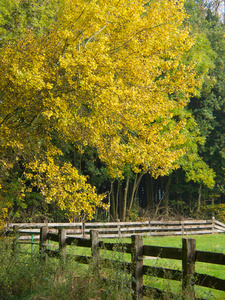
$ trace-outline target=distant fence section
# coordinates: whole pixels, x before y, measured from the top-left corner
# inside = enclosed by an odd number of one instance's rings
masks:
[[[156,221],[134,222],[119,222],[97,223],[93,223],[89,222],[85,223],[36,223],[18,223],[10,224],[4,229],[7,231],[12,231],[13,226],[18,226],[20,233],[20,239],[39,239],[40,228],[48,226],[50,233],[57,233],[59,228],[65,228],[67,236],[75,237],[90,238],[90,234],[91,230],[98,229],[99,238],[117,238],[130,237],[133,235],[160,236],[179,235],[195,235],[202,234],[225,233],[225,224],[221,223],[213,218],[210,220],[194,220],[172,221]],[[27,237],[29,233],[30,237]]]
[[[198,262],[221,265],[225,265],[225,255],[222,253],[218,253],[202,251],[198,251],[195,246],[197,242],[192,238],[182,238],[182,248],[156,246],[143,244],[143,238],[140,234],[131,236],[131,243],[111,243],[99,240],[99,235],[98,230],[91,230],[90,235],[90,239],[80,237],[68,236],[65,228],[59,228],[57,233],[52,233],[50,227],[42,226],[40,230],[39,245],[39,251],[43,256],[47,255],[60,258],[64,260],[71,256],[74,261],[85,264],[92,262],[95,265],[96,277],[99,273],[99,265],[102,261],[106,267],[108,262],[110,265],[115,262],[116,266],[131,274],[133,294],[133,299],[140,299],[141,295],[147,295],[152,292],[163,295],[163,291],[143,284],[143,276],[153,276],[170,280],[181,281],[182,291],[185,299],[195,299],[195,295],[194,286],[196,285],[216,289],[221,291],[225,291],[225,279],[218,278],[207,274],[195,273],[195,263]],[[160,267],[150,266],[144,264],[145,257],[149,257],[173,259],[182,261],[182,270],[177,270]],[[109,259],[101,259],[101,249],[111,251],[118,251],[131,254],[131,258],[130,262],[121,261],[117,261]],[[91,248],[91,257],[79,255],[68,254],[67,249],[71,245],[74,247],[86,247]],[[14,240],[13,247],[15,255],[20,252],[20,244],[29,242],[21,241],[20,236],[21,231],[17,225],[13,226]],[[50,241],[56,242],[52,245]],[[33,246],[35,242],[30,242]]]

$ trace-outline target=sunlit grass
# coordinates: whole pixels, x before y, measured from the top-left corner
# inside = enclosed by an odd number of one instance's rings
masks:
[[[221,234],[217,234],[213,235],[184,236],[186,237],[196,238],[196,248],[197,250],[221,253],[225,253],[225,235]],[[181,289],[181,283],[171,280],[160,279],[155,276],[158,274],[149,274],[152,276],[144,276],[144,284],[156,287],[171,292],[180,293]],[[143,244],[147,245],[182,248],[182,236],[153,237],[143,236]],[[126,253],[120,253],[116,251],[119,246],[116,246],[117,243],[131,243],[131,238],[126,238],[124,239],[104,239],[105,242],[115,243],[115,247],[114,251],[101,250],[101,258],[107,258],[129,262],[131,261],[131,255]],[[225,266],[196,262],[196,273],[208,274],[225,280]],[[147,258],[143,260],[145,265],[160,267],[177,270],[182,270],[182,262],[178,260],[164,259],[149,259]],[[195,286],[195,291],[197,296],[207,299],[225,299],[225,292],[218,291],[211,289]],[[74,246],[67,246],[67,254],[91,256],[91,248],[79,247]],[[32,246],[25,245],[20,245],[25,251],[25,247],[29,253]],[[38,247],[34,246],[33,245],[34,251],[38,251]],[[88,266],[80,265],[84,270]],[[58,243],[51,242],[51,244],[56,244]],[[107,274],[107,270],[103,271]]]

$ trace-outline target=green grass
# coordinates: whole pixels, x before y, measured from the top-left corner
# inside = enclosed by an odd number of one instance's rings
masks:
[[[221,234],[213,235],[207,235],[187,236],[196,239],[196,249],[198,250],[211,252],[224,253],[225,255],[225,235]],[[153,275],[157,274],[150,274],[154,276],[144,276],[144,283],[147,285],[154,286],[160,289],[166,290],[170,292],[180,293],[181,289],[181,283],[176,281],[159,279]],[[182,236],[152,237],[145,236],[143,239],[143,245],[150,245],[168,247],[173,247],[182,248]],[[196,273],[208,274],[225,280],[225,266],[212,264],[202,263],[196,262]],[[144,259],[144,264],[151,266],[168,268],[169,269],[182,270],[182,262],[178,260],[164,259]],[[225,292],[219,291],[212,289],[196,286],[195,287],[196,296],[208,299],[225,299]],[[130,261],[130,254],[124,254],[124,258],[126,261]],[[132,239],[126,238],[122,242],[126,243],[130,243]],[[114,240],[111,239],[106,242],[118,242],[118,240]]]
[[[222,234],[218,235],[208,235],[188,236],[196,239],[196,249],[199,250],[212,252],[225,253],[225,235]],[[157,274],[149,274],[153,276],[144,276],[144,284],[156,287],[160,289],[164,289],[168,292],[174,292],[181,293],[181,283],[176,281],[159,279],[153,275]],[[182,248],[182,236],[170,237],[149,237],[145,236],[143,239],[143,245],[149,245]],[[196,272],[206,274],[225,279],[225,266],[196,262]],[[182,261],[165,259],[144,259],[144,264],[146,265],[181,270],[182,268]],[[195,286],[196,296],[208,299],[225,299],[225,292],[218,291],[211,289]],[[115,260],[131,261],[131,257],[130,254],[115,252],[117,251],[109,251],[101,250],[101,258],[111,258]],[[73,246],[67,246],[67,252],[71,254],[91,256],[91,252],[90,248],[86,248]],[[110,239],[104,240],[105,242],[118,243],[131,243],[130,237],[122,240],[116,239]],[[102,274],[108,276],[109,272],[106,268],[102,268]],[[88,270],[88,266],[84,265],[79,265],[80,270]],[[24,249],[30,251],[31,246],[26,245],[20,246]],[[118,248],[115,245],[115,250]]]
[[[198,250],[212,252],[223,253],[225,254],[225,234],[217,234],[213,235],[208,235],[186,236],[183,237],[196,238],[196,249]],[[173,247],[182,248],[182,236],[152,237],[147,237],[149,236],[143,238],[143,245],[150,245],[168,247]],[[225,280],[225,266],[205,263],[201,263],[197,262],[195,269],[197,273],[208,274]],[[171,290],[178,293],[181,289],[181,284],[177,282],[170,280],[170,281],[152,277],[146,276],[145,279],[145,283],[152,286],[156,286],[157,288]],[[145,259],[143,264],[157,267],[161,267],[178,270],[182,270],[182,262],[178,260],[162,259],[153,260]],[[219,291],[212,289],[196,286],[195,287],[196,296],[208,299],[225,299],[225,292]],[[130,239],[125,239],[124,242],[130,242]]]
[[[187,238],[195,238],[196,240],[196,248],[197,250],[214,252],[223,253],[225,254],[225,235],[223,234],[216,234],[212,235],[206,235],[186,236],[183,237]],[[169,247],[176,247],[181,248],[182,246],[182,237],[180,236],[171,236],[167,237],[144,237],[143,240],[143,244],[148,245],[153,245]]]
[[[98,275],[91,261],[89,265],[81,265],[77,263],[72,259],[65,261],[60,259],[50,258],[38,254],[38,247],[35,247],[33,255],[30,254],[31,247],[28,245],[21,244],[21,249],[24,253],[22,254],[11,252],[11,243],[13,242],[8,239],[0,239],[0,300],[7,300],[74,300],[98,299],[105,300],[131,300],[131,280],[129,276],[114,266],[108,272],[108,282],[103,281]]]
[[[207,235],[187,236],[196,239],[196,249],[198,250],[211,252],[224,253],[225,255],[225,235],[221,234],[217,234],[213,235]],[[144,284],[152,286],[172,292],[181,293],[181,283],[176,281],[159,279],[153,275],[157,274],[150,274],[154,276],[144,276]],[[151,237],[145,236],[143,239],[143,245],[149,245],[182,248],[182,236],[156,237]],[[196,262],[196,273],[208,274],[225,280],[225,266],[212,264],[202,263]],[[168,268],[169,269],[182,270],[182,262],[178,260],[164,259],[144,259],[144,264],[151,266]],[[212,289],[196,286],[195,287],[196,296],[208,299],[225,299],[225,292],[219,291]],[[102,250],[101,255],[102,258],[109,258],[127,261],[131,261],[130,254],[123,253],[123,254],[115,252]],[[90,249],[86,248],[76,247],[76,250],[70,249],[67,250],[80,255],[91,255]],[[118,243],[120,242],[125,243],[131,243],[131,238],[126,238],[121,240],[117,239],[104,239],[105,242]]]
[[[187,236],[196,239],[196,249],[198,250],[212,252],[223,253],[225,254],[225,234],[216,234],[214,235],[207,235]],[[144,245],[153,245],[169,247],[175,247],[182,248],[182,237],[155,237],[151,238],[147,237],[148,238],[144,238]],[[208,274],[225,280],[225,266],[205,263],[201,263],[197,262],[195,269],[197,273]],[[195,287],[196,296],[208,299],[225,299],[225,292],[219,291],[212,289],[196,286]],[[182,262],[175,260],[161,259],[156,261],[152,260],[144,261],[144,264],[181,270],[182,268]],[[173,282],[170,286],[172,285],[177,288],[178,285],[180,289],[179,283]],[[156,286],[162,286],[162,280],[158,280]]]

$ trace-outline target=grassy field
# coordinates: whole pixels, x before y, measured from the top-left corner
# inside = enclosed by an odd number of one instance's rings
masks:
[[[114,266],[109,271],[103,265],[101,271],[104,276],[109,278],[112,283],[105,286],[98,286],[101,292],[97,298],[93,295],[93,299],[130,299],[131,295],[129,291],[130,279],[129,275],[124,274]],[[218,235],[208,235],[190,236],[196,239],[196,249],[206,251],[222,253],[225,253],[225,235],[222,234]],[[144,284],[162,289],[168,292],[173,292],[178,293],[178,300],[181,292],[181,286],[180,282],[160,279],[155,276],[157,274],[148,274],[151,276],[144,276]],[[145,245],[149,245],[182,248],[182,237],[146,237],[142,238]],[[69,267],[67,266],[69,272],[73,274],[72,278],[76,278],[83,274],[83,277],[88,276],[87,282],[92,282],[91,284],[96,287],[91,290],[92,294],[96,296],[97,285],[93,282],[90,276],[91,272],[89,266],[85,265],[75,264],[72,260]],[[202,263],[196,263],[196,272],[210,275],[225,279],[225,266]],[[144,259],[144,264],[159,267],[181,270],[182,266],[182,261],[165,259]],[[214,290],[195,286],[196,297],[207,299],[225,299],[225,292],[222,292]],[[131,259],[130,254],[101,250],[101,257],[111,258],[115,260],[130,261]],[[67,252],[71,254],[91,256],[90,248],[85,248],[73,246],[67,246]],[[103,240],[107,242],[118,243],[120,242],[130,243],[131,239],[127,238],[122,240],[113,239]],[[60,299],[61,296],[57,297],[52,290],[50,294],[55,296],[48,296],[49,291],[45,293],[45,299]],[[64,274],[60,280],[66,282],[67,282],[67,287],[72,284],[74,287],[74,282],[68,282],[67,274]],[[21,249],[25,252],[30,252],[32,246],[28,245],[21,245]],[[118,297],[119,293],[121,282],[125,292]],[[71,296],[72,297],[67,299],[86,299],[84,298],[78,298]],[[59,284],[55,278],[54,283],[49,285],[55,286],[55,283]],[[36,298],[28,297],[27,299],[39,299],[37,295]],[[9,298],[8,299],[25,299],[25,298]],[[33,246],[37,249],[33,252],[38,252],[38,247]],[[63,271],[55,271],[56,274],[61,272]],[[54,262],[56,268],[58,263]],[[53,259],[48,259],[49,263]],[[115,286],[114,290],[111,285]],[[72,296],[73,292],[69,291]],[[115,294],[115,289],[118,292]],[[78,283],[78,289],[80,288]],[[2,266],[0,266],[2,271]]]
[[[225,234],[219,234],[215,235],[207,235],[189,236],[196,239],[196,248],[197,250],[213,252],[221,253],[225,253]],[[153,245],[169,247],[175,247],[182,248],[182,237],[154,237],[152,238],[144,238],[144,244],[149,245]],[[200,263],[196,262],[196,273],[208,274],[225,280],[225,266],[204,263]],[[211,289],[195,286],[196,296],[200,298],[211,299],[225,299],[225,292],[218,291]],[[181,271],[182,265],[181,261],[171,260],[165,259],[155,260],[145,260],[143,264],[165,267],[165,268],[180,269]],[[162,281],[164,280],[155,279],[155,284],[158,288],[168,286],[168,282]],[[179,283],[170,281],[169,288],[173,290],[180,290],[181,288]]]
[[[196,249],[198,250],[212,252],[223,253],[225,254],[225,234],[216,234],[214,235],[207,235],[187,236],[196,239]],[[170,280],[166,280],[160,279],[154,276],[155,274],[151,274],[152,276],[145,276],[144,280],[144,284],[156,287],[160,289],[168,290],[171,292],[181,293],[181,283],[174,281]],[[182,236],[158,237],[147,237],[143,237],[143,245],[149,245],[182,248]],[[225,280],[225,266],[196,262],[196,273],[208,274]],[[178,260],[162,259],[144,259],[144,264],[157,267],[161,267],[178,270],[182,270],[182,262]],[[211,299],[225,299],[225,292],[219,291],[212,289],[201,287],[195,286],[196,296],[200,298]],[[102,257],[107,258],[111,257],[114,259],[118,259],[126,261],[131,261],[130,254],[113,252],[107,251],[101,251]],[[74,248],[69,249],[69,252],[75,253],[79,255],[90,255],[90,249],[78,247]],[[105,242],[119,243],[121,240],[117,239],[104,239]],[[122,243],[131,243],[131,238],[127,238],[122,240]]]
[[[97,274],[93,264],[83,265],[76,263],[73,259],[63,260],[54,258],[50,258],[45,255],[38,254],[38,246],[34,245],[34,253],[30,255],[31,245],[21,245],[20,250],[24,253],[13,253],[11,249],[12,240],[0,238],[0,300],[88,300],[92,299],[111,300],[131,300],[131,277],[113,266],[109,274],[107,282],[101,280]],[[71,247],[71,251],[75,251],[75,247]]]

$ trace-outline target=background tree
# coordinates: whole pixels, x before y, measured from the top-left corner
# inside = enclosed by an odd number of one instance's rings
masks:
[[[191,127],[192,134],[191,135],[197,137],[197,143],[190,139],[189,150],[180,160],[182,168],[172,173],[170,180],[170,186],[168,190],[169,200],[170,212],[173,214],[177,213],[184,216],[205,213],[204,207],[211,203],[223,203],[224,187],[224,179],[223,136],[224,84],[224,25],[214,9],[211,2],[201,1],[187,1],[185,5],[190,16],[188,20],[192,34],[196,35],[196,40],[195,45],[187,55],[193,57],[198,61],[196,72],[202,74],[204,79],[204,83],[201,91],[198,97],[191,98],[188,109],[196,121]],[[164,188],[155,182],[154,189],[159,189],[163,195]],[[163,213],[163,201],[160,202],[161,213]],[[214,177],[215,185],[209,179]],[[197,135],[196,130],[200,132]],[[160,180],[166,181],[165,178]],[[193,135],[193,129],[195,134]]]
[[[209,84],[205,84],[199,103],[194,98],[190,105],[202,132],[206,138],[205,146],[201,148],[201,153],[208,165],[212,167],[216,173],[216,183],[214,188],[211,192],[204,188],[202,192],[206,200],[209,201],[205,203],[215,202],[219,203],[223,202],[224,194],[224,121],[223,123],[224,115],[224,101],[225,97],[224,82],[224,65],[225,59],[224,52],[225,48],[224,35],[224,25],[218,17],[211,10],[211,5],[206,12],[206,24],[207,36],[216,55],[214,60],[215,68],[211,70],[209,74],[211,81],[211,85],[209,89]]]
[[[1,77],[0,86],[1,103],[0,107],[1,173],[2,196],[7,190],[7,175],[20,165],[21,175],[20,181],[22,198],[36,189],[49,204],[53,201],[71,217],[83,213],[87,217],[92,218],[96,206],[101,206],[103,196],[97,196],[94,187],[87,183],[87,178],[80,174],[75,164],[67,160],[64,154],[65,144],[69,143],[82,154],[87,146],[96,150],[98,158],[104,165],[112,181],[118,181],[126,177],[121,213],[123,220],[126,214],[128,189],[131,173],[141,174],[147,172],[156,177],[164,175],[176,167],[178,158],[184,154],[186,137],[185,130],[186,118],[176,117],[178,109],[182,110],[187,104],[190,96],[196,93],[201,81],[195,70],[195,64],[193,60],[185,61],[184,57],[195,41],[189,35],[189,28],[182,26],[186,16],[183,6],[183,1],[164,1],[150,2],[146,6],[144,1],[130,2],[126,0],[115,2],[74,0],[62,2],[55,14],[51,15],[53,2],[45,2],[41,5],[38,1],[30,2],[11,2],[18,5],[19,17],[25,15],[25,21],[16,21],[10,29],[4,28],[1,51],[0,72]],[[20,14],[20,6],[25,4],[25,12]],[[36,12],[43,12],[42,17],[36,18]],[[23,30],[19,30],[17,24],[21,24]],[[48,28],[42,28],[43,21]],[[2,15],[5,21],[8,15]],[[13,15],[10,10],[9,19]]]

